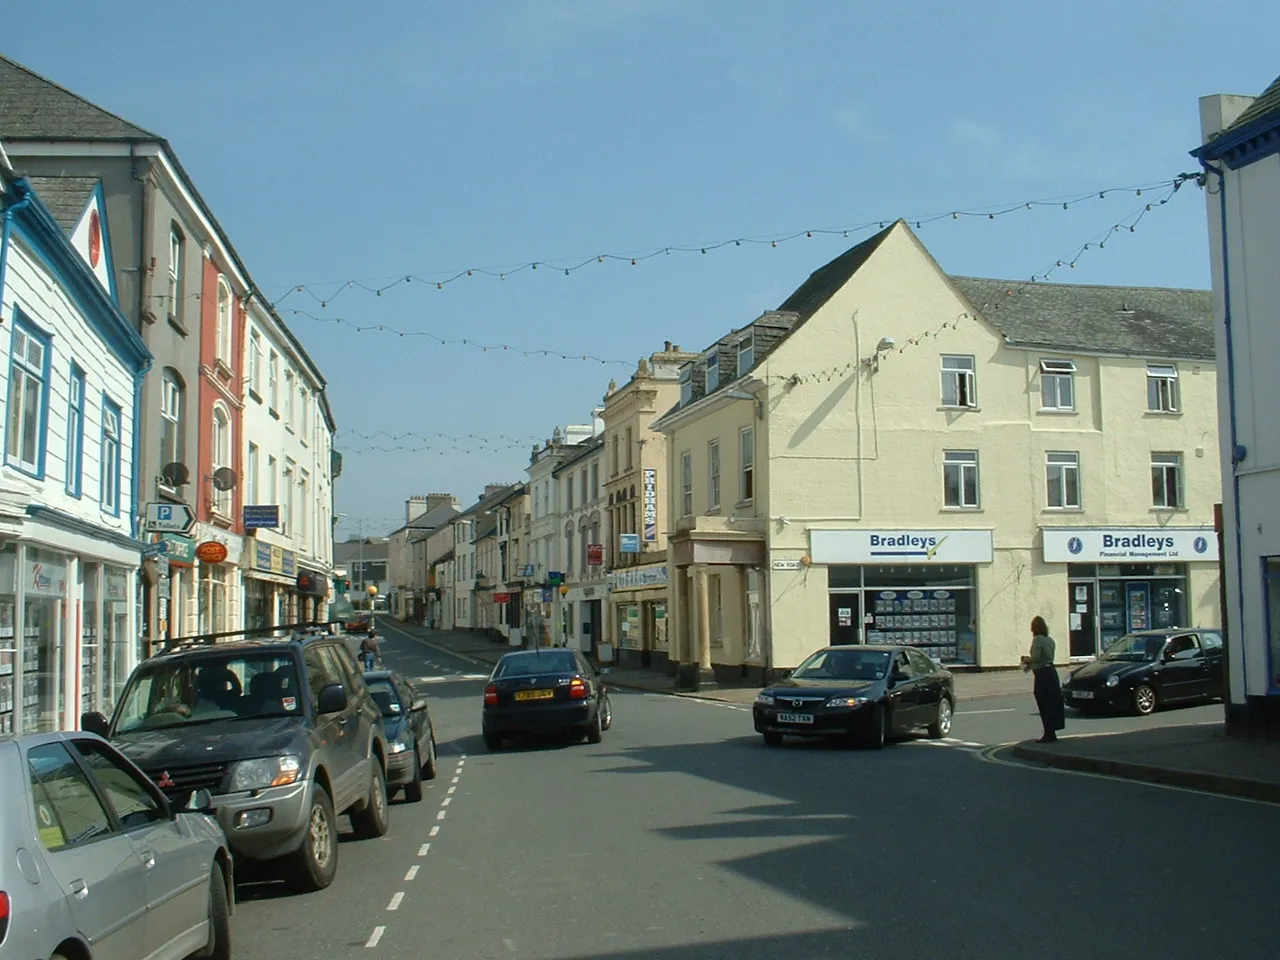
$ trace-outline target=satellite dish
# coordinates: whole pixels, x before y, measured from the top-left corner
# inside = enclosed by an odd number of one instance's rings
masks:
[[[180,487],[188,483],[190,479],[190,471],[184,463],[175,461],[167,464],[162,468],[161,477],[167,485],[174,488]]]
[[[216,469],[212,476],[212,481],[215,488],[220,491],[227,491],[236,487],[238,483],[238,477],[234,470],[226,467]]]

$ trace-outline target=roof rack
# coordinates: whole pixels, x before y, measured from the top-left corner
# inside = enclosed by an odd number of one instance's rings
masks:
[[[307,637],[337,633],[342,621],[306,622],[194,635],[152,642],[151,656],[187,649],[205,647],[256,639],[290,640],[297,643]]]

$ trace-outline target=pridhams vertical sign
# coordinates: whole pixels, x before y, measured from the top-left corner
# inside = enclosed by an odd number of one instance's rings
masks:
[[[644,468],[643,473],[643,540],[652,542],[657,540],[657,468]]]

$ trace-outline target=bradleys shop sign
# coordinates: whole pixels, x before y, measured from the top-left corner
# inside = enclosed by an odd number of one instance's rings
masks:
[[[1096,563],[1217,562],[1219,558],[1218,541],[1212,528],[1042,528],[1044,562],[1054,563]]]
[[[991,530],[954,529],[930,530],[853,529],[849,530],[811,530],[810,535],[810,556],[816,564],[965,564],[988,563],[992,562],[993,540]]]

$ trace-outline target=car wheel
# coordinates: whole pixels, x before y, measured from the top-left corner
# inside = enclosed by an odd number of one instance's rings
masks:
[[[292,857],[297,870],[297,886],[304,891],[312,892],[327,888],[333,881],[337,870],[338,850],[334,810],[331,798],[324,788],[317,785],[313,790],[307,827],[302,844]]]
[[[386,783],[381,764],[376,757],[371,757],[372,773],[368,797],[363,811],[351,812],[351,820],[357,836],[362,839],[371,839],[385,835],[389,825]]]
[[[889,723],[889,713],[883,704],[875,704],[868,719],[868,726],[864,743],[870,749],[882,749],[886,743]]]
[[[602,731],[610,729],[612,722],[611,699],[606,695],[603,699],[602,705],[603,717],[601,724]]]
[[[943,696],[939,702],[935,721],[928,726],[928,735],[933,739],[941,739],[949,735],[951,730],[954,710],[953,705],[949,697]]]
[[[431,780],[435,778],[437,774],[437,750],[433,731],[429,736],[428,745],[428,754],[426,762],[422,767],[422,780]]]
[[[1154,688],[1147,683],[1137,685],[1133,693],[1133,705],[1135,713],[1145,716],[1154,712],[1158,704],[1158,697]]]
[[[231,960],[230,913],[225,878],[220,866],[215,862],[211,867],[210,878],[209,919],[209,931],[208,940],[204,949],[195,956],[205,960]]]
[[[406,802],[417,803],[423,799],[422,770],[419,756],[415,748],[412,780],[403,787]]]
[[[772,731],[764,731],[762,735],[764,742],[767,746],[778,746],[783,744],[784,740],[784,735],[778,732]]]
[[[603,730],[601,713],[598,709],[595,717],[591,724],[587,727],[586,734],[586,739],[588,743],[597,744],[601,742]]]
[[[496,752],[500,750],[502,745],[502,738],[498,735],[487,730],[484,730],[482,735],[484,744],[487,750],[491,752]]]

